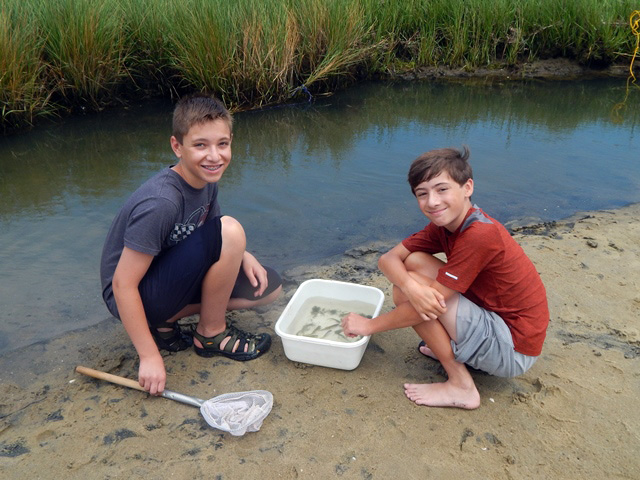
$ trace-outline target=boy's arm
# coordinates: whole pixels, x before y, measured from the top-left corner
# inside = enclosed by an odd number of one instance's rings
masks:
[[[393,284],[400,289],[408,301],[400,302],[393,310],[372,319],[351,313],[342,319],[342,326],[346,336],[369,335],[385,331],[413,326],[425,321],[434,320],[446,312],[446,305],[445,300],[457,292],[424,275],[408,271],[404,263],[411,252],[402,245],[398,245],[380,257],[379,264],[380,269]]]
[[[411,253],[401,242],[390,250],[382,255],[378,261],[378,265],[380,269],[390,282],[399,288],[404,292],[406,285],[412,281],[412,280],[404,264],[404,262]]]
[[[113,289],[118,309],[123,325],[136,349],[140,359],[139,376],[139,384],[152,394],[157,394],[164,390],[166,375],[163,359],[150,332],[138,288],[140,282],[146,273],[153,259],[152,255],[146,254],[124,247],[113,277]]]
[[[379,268],[394,285],[400,289],[423,320],[434,320],[440,315],[446,312],[446,304],[445,300],[456,292],[442,285],[434,279],[408,271],[404,262],[411,253],[403,244],[399,243],[393,249],[382,255],[379,261]]]

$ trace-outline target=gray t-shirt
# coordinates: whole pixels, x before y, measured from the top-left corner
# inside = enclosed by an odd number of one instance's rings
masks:
[[[107,235],[103,249],[100,267],[103,296],[109,310],[113,315],[117,311],[112,289],[112,279],[124,246],[136,251],[154,256],[176,245],[204,223],[207,218],[221,215],[217,197],[218,189],[217,184],[209,184],[200,190],[189,185],[179,174],[167,167],[144,183],[131,195],[115,218]]]

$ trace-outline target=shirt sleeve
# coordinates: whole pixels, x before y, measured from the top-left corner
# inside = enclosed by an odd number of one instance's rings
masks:
[[[124,236],[124,245],[129,248],[139,252],[156,256],[161,252],[166,239],[174,226],[177,213],[177,208],[173,203],[166,199],[153,197],[143,201],[134,207],[129,216]]]
[[[447,263],[439,270],[436,280],[443,285],[464,294],[484,269],[496,256],[500,254],[502,242],[493,225],[479,224],[471,227],[460,234],[447,258]]]
[[[221,215],[221,209],[217,199],[218,195],[218,187],[217,183],[211,185],[211,191],[209,203],[209,211],[208,218],[213,218]]]
[[[402,241],[403,246],[411,252],[421,251],[432,254],[444,252],[444,248],[436,227],[430,223],[424,229],[413,234]]]

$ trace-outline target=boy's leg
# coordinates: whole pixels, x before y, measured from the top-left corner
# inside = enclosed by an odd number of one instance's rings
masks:
[[[448,379],[445,383],[423,384],[405,384],[405,393],[409,399],[420,405],[437,406],[452,406],[470,409],[477,408],[480,403],[480,397],[472,378],[465,365],[456,361],[451,345],[451,340],[456,341],[456,320],[459,295],[455,295],[447,300],[447,312],[440,316],[437,320],[421,321],[413,325],[414,329],[429,347],[423,347],[423,353],[438,359],[447,373]],[[418,280],[421,275],[432,279],[436,278],[438,270],[444,263],[432,255],[420,252],[415,252],[405,259],[405,265],[411,275],[415,275]],[[408,303],[408,299],[404,295],[401,290],[394,286],[393,296],[395,304],[399,306]]]
[[[282,290],[282,280],[278,273],[268,266],[264,266],[267,272],[268,286],[260,297],[255,297],[254,294],[256,288],[251,285],[249,280],[242,269],[237,273],[229,301],[225,310],[247,309],[270,304],[278,298]],[[185,306],[168,320],[167,323],[172,323],[182,318],[200,313],[202,308],[201,301],[201,293],[198,293],[197,299],[193,299],[198,303],[191,303]],[[224,240],[222,237],[222,227],[224,223],[231,220],[225,220],[225,217],[220,217],[220,238],[221,244]],[[222,252],[222,247],[215,258],[214,264],[218,261]],[[230,235],[226,242],[234,242],[232,235]],[[206,262],[206,258],[203,257],[201,261]],[[232,233],[229,228],[227,233]],[[204,282],[204,274],[202,282]]]
[[[282,280],[279,274],[273,269],[267,266],[263,266],[267,273],[267,286],[260,297],[255,297],[256,288],[250,282],[250,281],[242,269],[239,271],[227,308],[228,310],[247,309],[270,304],[278,298],[282,290]]]
[[[246,284],[250,285],[240,268],[246,243],[244,231],[239,223],[231,217],[218,217],[210,219],[186,239],[163,255],[155,259],[140,286],[140,291],[149,323],[152,330],[172,337],[176,329],[168,326],[183,317],[195,314],[202,314],[196,331],[210,338],[208,331],[220,333],[226,330],[225,311],[234,307],[229,299],[232,292]],[[267,267],[270,284],[263,296],[255,300],[242,299],[242,306],[250,307],[268,303],[280,293],[281,281],[276,272]],[[223,349],[229,341],[228,336],[219,344]],[[239,344],[239,340],[231,350],[235,353]],[[196,340],[196,346],[200,348],[200,342]],[[240,289],[240,294],[248,288]]]
[[[390,330],[416,326],[424,321],[410,303],[408,299],[400,289],[394,285],[392,295],[396,308],[390,311],[378,316],[371,320],[363,316],[351,313],[342,319],[342,326],[346,335],[352,336],[361,335],[369,335]],[[405,265],[410,275],[420,283],[425,283],[421,277],[428,277],[435,278],[439,266],[444,263],[429,254],[419,252],[410,254],[405,261]]]
[[[430,352],[440,361],[448,376],[448,380],[442,383],[424,384],[405,384],[405,395],[411,400],[420,405],[444,407],[448,406],[469,409],[477,408],[480,404],[480,397],[473,380],[465,365],[456,361],[450,342],[451,338],[441,322],[437,320],[429,320],[413,327],[420,337],[429,345]]]
[[[200,304],[193,305],[195,299],[199,302],[203,280],[212,264],[218,261],[222,247],[222,221],[220,216],[206,220],[205,224],[199,228],[177,245],[157,256],[139,285],[139,290],[151,332],[160,348],[172,351],[180,351],[194,344],[190,335],[185,335],[175,325],[176,320],[200,312]]]
[[[249,308],[270,303],[276,299],[281,291],[281,281],[279,275],[271,269],[266,267],[270,284],[263,296],[256,299],[238,298],[229,298],[236,291],[248,298],[246,284],[250,285],[248,280],[240,268],[246,244],[246,240],[243,228],[234,218],[225,216],[216,219],[208,220],[207,230],[203,236],[204,226],[197,230],[198,241],[189,248],[192,253],[184,257],[190,267],[186,267],[190,281],[200,278],[197,288],[191,296],[192,301],[174,314],[166,323],[172,323],[186,316],[200,314],[200,320],[195,333],[208,338],[214,337],[227,329],[225,314],[227,310],[238,308]],[[198,266],[194,265],[194,261],[207,268],[199,277],[194,270],[198,270]],[[231,335],[222,340],[218,346],[222,351],[230,339]],[[237,352],[241,340],[237,340],[229,353]],[[194,342],[197,348],[202,349],[202,343],[194,335]],[[243,351],[249,350],[249,345],[245,343]],[[191,291],[194,287],[188,287],[185,291]],[[161,332],[169,329],[157,328]],[[218,229],[214,228],[217,221]],[[182,242],[187,242],[190,238]]]
[[[230,298],[242,260],[246,245],[246,238],[242,226],[233,217],[221,217],[222,246],[219,260],[211,266],[204,278],[202,285],[201,305],[188,307],[199,307],[200,320],[196,328],[197,333],[205,337],[213,337],[223,332],[226,328],[226,313]],[[230,338],[225,338],[220,345],[220,349],[224,348]],[[198,339],[193,339],[196,345],[202,349],[202,345]],[[233,351],[238,347],[239,339],[234,346]]]
[[[232,294],[247,282],[243,272],[239,274],[246,245],[246,238],[242,226],[234,218],[225,216],[221,218],[221,229],[222,245],[218,261],[213,264],[207,272],[202,283],[201,300],[200,305],[191,305],[186,308],[196,308],[200,314],[200,320],[196,328],[196,333],[203,337],[210,339],[227,330],[226,319],[226,311],[235,308],[249,308],[270,303],[277,298],[281,290],[281,285],[275,282],[267,291],[274,290],[259,299],[231,298]],[[270,339],[267,334],[258,336],[248,335],[247,338],[254,338],[262,352],[266,351],[270,344]],[[235,330],[220,342],[218,349],[222,352],[234,335],[242,332]],[[244,338],[247,334],[242,333],[228,353],[239,352],[241,343],[240,338]],[[194,335],[194,345],[201,350],[203,346],[198,336]],[[269,269],[269,276],[275,280],[279,280],[278,275]],[[250,345],[248,340],[241,349],[248,353]],[[253,354],[243,359],[254,358]]]

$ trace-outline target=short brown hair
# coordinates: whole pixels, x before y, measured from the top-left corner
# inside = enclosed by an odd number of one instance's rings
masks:
[[[231,115],[222,102],[215,98],[201,93],[197,93],[182,97],[177,103],[173,115],[172,135],[182,144],[184,137],[193,126],[207,122],[221,119],[227,122],[230,130],[232,129],[233,120]]]
[[[455,148],[445,148],[432,150],[422,154],[412,162],[408,175],[408,181],[414,194],[417,186],[421,183],[430,180],[444,171],[448,173],[450,177],[460,185],[464,185],[468,180],[473,178],[472,168],[468,162],[470,154],[469,148],[464,144],[461,151]]]

